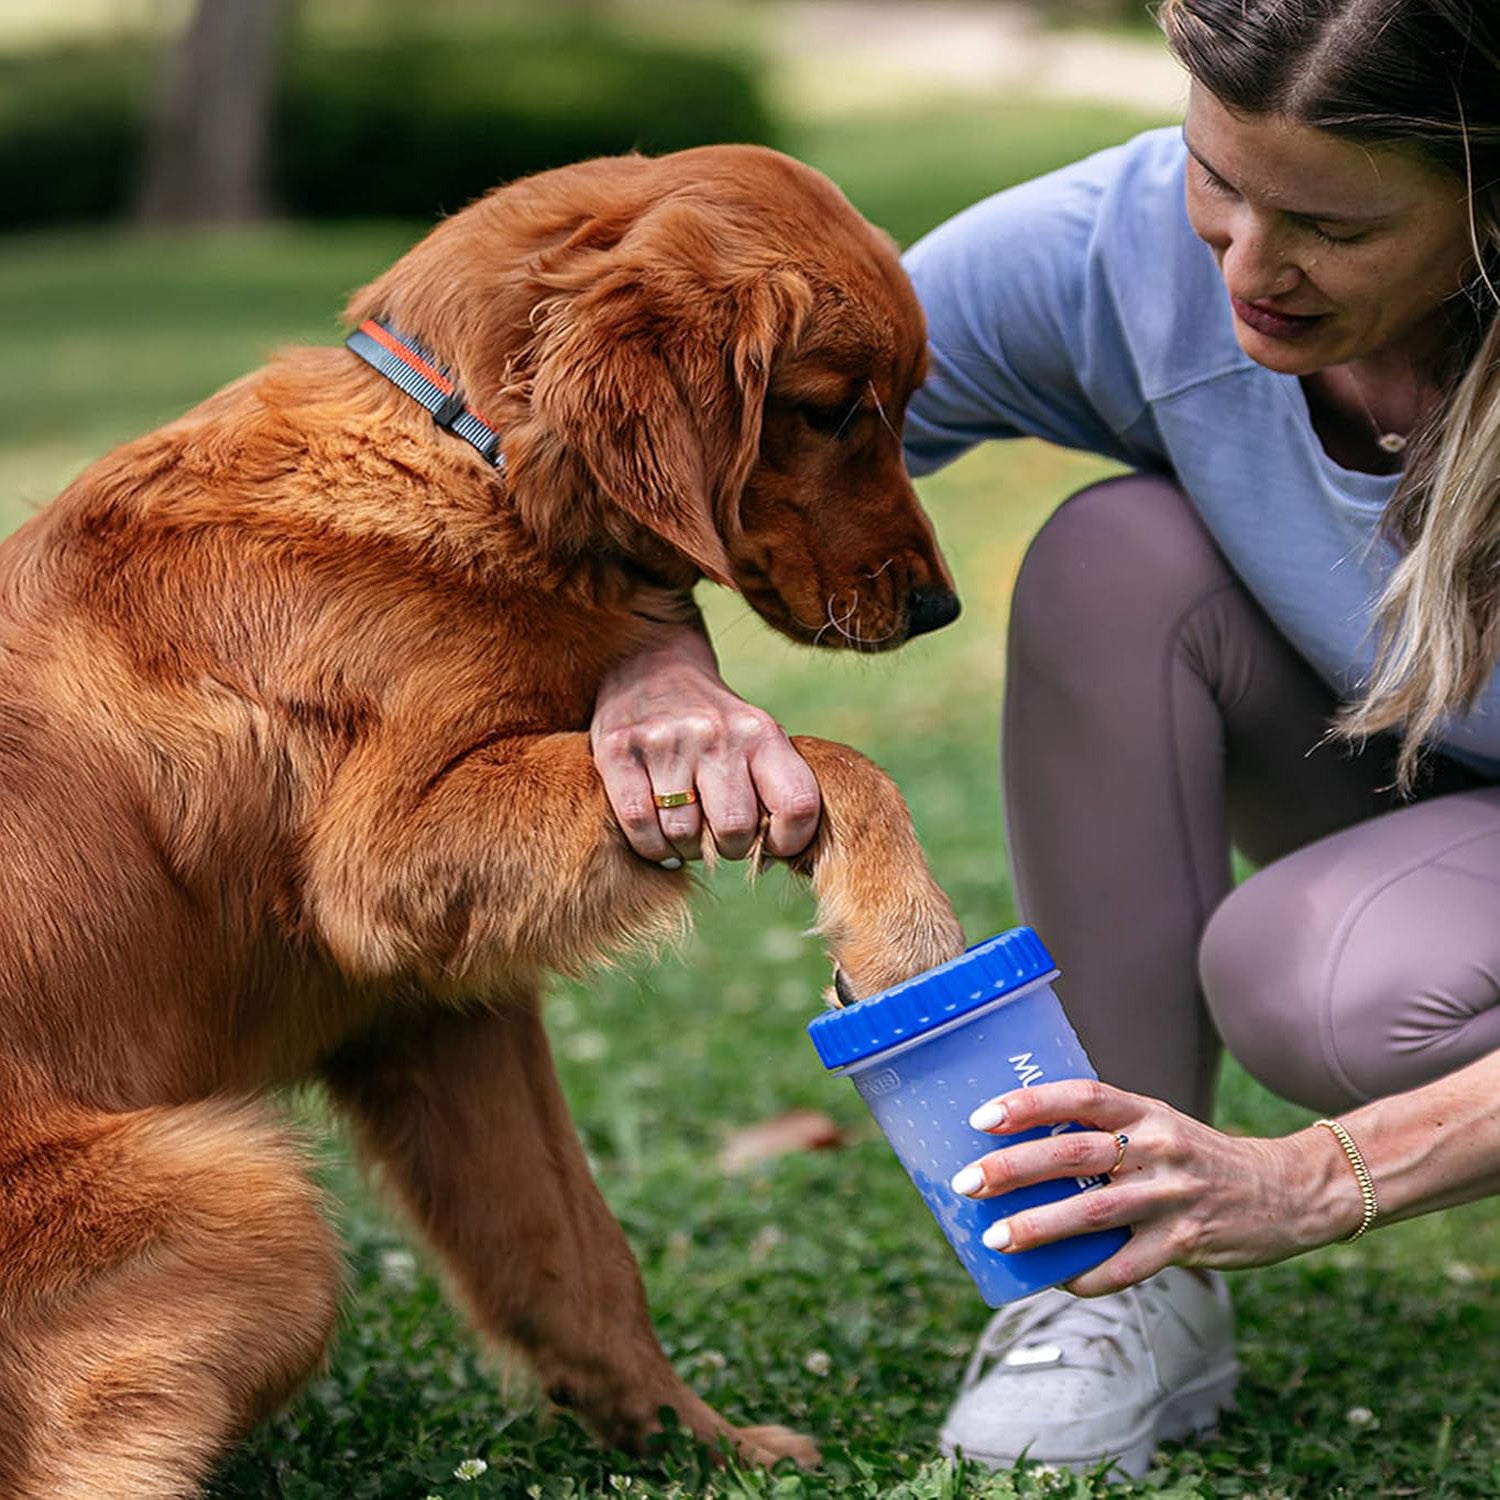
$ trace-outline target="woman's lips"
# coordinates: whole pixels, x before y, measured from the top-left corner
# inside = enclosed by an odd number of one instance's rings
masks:
[[[1273,338],[1292,339],[1306,335],[1323,320],[1326,314],[1302,315],[1279,312],[1258,304],[1247,302],[1231,294],[1230,300],[1236,316],[1257,332]]]

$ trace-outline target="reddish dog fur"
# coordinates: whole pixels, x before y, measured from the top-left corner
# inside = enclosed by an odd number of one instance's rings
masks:
[[[477,1331],[528,1356],[548,1397],[576,1408],[607,1442],[636,1445],[671,1406],[691,1431],[760,1461],[817,1456],[810,1442],[778,1428],[733,1429],[677,1379],[652,1333],[634,1259],[590,1177],[560,1094],[538,1010],[543,975],[680,927],[691,880],[631,854],[595,776],[586,730],[601,676],[662,633],[702,574],[737,588],[770,623],[798,639],[873,649],[901,643],[919,597],[949,596],[950,581],[902,467],[898,426],[924,364],[924,322],[892,249],[822,177],[768,150],[732,147],[587,163],[509,185],[448,220],[351,302],[352,320],[379,314],[438,354],[504,437],[503,474],[344,348],[294,348],[169,425],[104,457],[0,548],[0,809],[6,897],[0,936],[0,1495],[158,1500],[194,1493],[219,1457],[319,1367],[337,1313],[339,1254],[297,1144],[264,1095],[291,1080],[319,1079],[448,1275]],[[826,798],[817,840],[794,864],[813,880],[829,949],[857,994],[954,957],[963,941],[888,778],[849,748],[800,739]]]

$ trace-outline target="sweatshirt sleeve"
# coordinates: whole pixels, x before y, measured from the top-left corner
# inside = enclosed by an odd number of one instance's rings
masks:
[[[1160,466],[1160,448],[1117,305],[1118,273],[1104,220],[1130,147],[1119,147],[983,200],[937,228],[907,251],[904,261],[929,320],[929,374],[909,405],[904,432],[909,469],[918,476],[935,470],[985,439],[1030,436],[1144,467]]]

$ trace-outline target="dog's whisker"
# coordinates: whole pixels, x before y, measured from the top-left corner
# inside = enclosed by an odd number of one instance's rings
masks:
[[[825,606],[828,617],[827,623],[820,628],[815,638],[815,645],[830,630],[837,631],[840,637],[851,645],[863,648],[879,647],[897,638],[901,632],[899,626],[894,625],[879,635],[866,635],[860,627],[861,599],[858,590],[853,590],[850,595],[849,607],[840,614],[835,612],[839,594],[830,595]]]
[[[867,380],[867,385],[876,409],[883,425],[890,432],[900,440],[900,435],[890,421],[873,382]]]
[[[834,617],[834,601],[829,597],[828,604],[828,624],[821,626],[817,632],[817,639],[821,640],[829,630],[838,630],[838,621]]]
[[[843,635],[843,631],[839,621],[834,613],[834,601],[837,596],[830,596],[826,602],[825,607],[827,615],[827,622],[819,630],[817,639],[821,641],[822,637],[831,629]]]
[[[851,592],[849,607],[840,615],[835,614],[836,595],[830,596],[827,602],[828,622],[819,633],[820,638],[831,627],[847,642],[858,647],[877,647],[893,639],[900,633],[895,626],[878,636],[866,636],[859,625],[861,600],[857,590]]]
[[[832,594],[825,602],[826,622],[821,624],[814,637],[814,644],[819,644],[830,629],[842,633],[840,625],[834,613],[834,603],[837,596]]]

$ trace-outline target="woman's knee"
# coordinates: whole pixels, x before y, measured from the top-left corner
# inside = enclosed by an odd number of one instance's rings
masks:
[[[1214,913],[1200,946],[1200,975],[1207,1004],[1224,1044],[1250,1074],[1280,1096],[1314,1109],[1334,1110],[1422,1085],[1500,1047],[1500,1009],[1489,902],[1466,900],[1473,876],[1431,864],[1401,874],[1389,868],[1354,890],[1340,890],[1337,878],[1318,880],[1320,853],[1316,847],[1271,865],[1230,894]]]
[[[1331,935],[1309,920],[1307,905],[1295,881],[1278,878],[1279,868],[1273,864],[1231,892],[1212,914],[1199,947],[1199,972],[1205,1001],[1224,1046],[1251,1075],[1277,1095],[1313,1109],[1337,1109],[1356,1101],[1346,1080],[1330,1067],[1319,999],[1326,986],[1327,943]]]
[[[1060,664],[1076,660],[1091,640],[1108,649],[1119,649],[1169,631],[1193,602],[1233,579],[1187,496],[1172,481],[1156,475],[1128,474],[1098,483],[1070,496],[1045,522],[1029,545],[1013,590],[1010,627],[1012,651],[1021,650],[1028,659],[1053,658]]]

